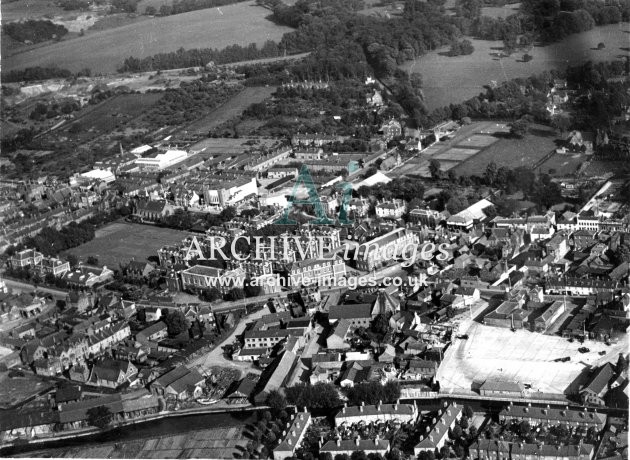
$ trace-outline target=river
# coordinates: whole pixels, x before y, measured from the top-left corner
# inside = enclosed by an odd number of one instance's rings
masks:
[[[165,418],[119,428],[102,433],[73,439],[66,439],[39,444],[27,445],[0,449],[0,457],[6,457],[22,453],[62,447],[79,446],[87,446],[100,443],[130,441],[145,438],[158,438],[163,435],[171,435],[204,429],[221,428],[232,426],[241,426],[256,421],[256,410],[246,412],[236,412],[178,416]]]

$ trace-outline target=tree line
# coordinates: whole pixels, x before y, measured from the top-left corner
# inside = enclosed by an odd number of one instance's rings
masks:
[[[275,57],[280,56],[283,52],[277,43],[272,41],[268,41],[261,47],[254,43],[247,46],[233,45],[220,50],[207,48],[186,50],[181,48],[174,52],[162,53],[143,58],[128,57],[117,71],[121,72],[141,72],[192,67],[203,67],[212,62],[218,65],[241,61]]]
[[[70,70],[57,67],[28,67],[24,69],[10,71],[3,77],[3,81],[8,83],[10,82],[35,81],[51,79],[81,77],[89,77],[91,74],[91,70],[86,68],[76,73],[71,72]]]
[[[20,42],[30,41],[32,43],[37,43],[53,39],[60,39],[68,33],[68,29],[61,25],[55,24],[49,20],[30,20],[22,22],[14,22],[6,24],[2,27],[3,33]]]
[[[160,6],[159,10],[151,5],[146,8],[144,14],[147,15],[154,15],[165,16],[174,15],[197,10],[219,7],[244,1],[245,0],[175,0],[171,5],[165,4]]]

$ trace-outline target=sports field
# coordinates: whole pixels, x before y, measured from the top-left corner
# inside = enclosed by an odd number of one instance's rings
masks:
[[[557,135],[553,129],[540,125],[532,125],[530,132],[520,139],[511,137],[499,138],[493,136],[497,141],[485,147],[480,147],[479,153],[470,156],[457,166],[454,171],[460,175],[482,175],[490,161],[498,165],[513,169],[519,167],[533,168],[537,163],[556,148],[555,142]],[[505,125],[498,125],[496,132],[507,133],[510,129]],[[456,142],[457,147],[462,146],[461,142]],[[467,142],[465,138],[462,142]]]
[[[512,333],[511,329],[487,326],[473,322],[467,332],[469,340],[455,340],[452,347],[446,351],[437,379],[445,392],[470,392],[473,382],[480,383],[488,379],[518,382],[531,385],[531,393],[539,391],[547,393],[565,394],[567,390],[576,388],[586,377],[589,366],[599,365],[607,361],[615,362],[619,352],[627,350],[627,342],[607,346],[600,342],[588,341],[583,345],[576,341],[572,343],[558,336],[552,336],[521,330]],[[576,350],[582,346],[590,347],[590,352],[582,354]],[[557,362],[553,360],[565,357],[572,357],[569,362]],[[602,357],[598,354],[602,350],[607,352]]]
[[[100,31],[34,48],[18,54],[2,58],[2,71],[8,71],[24,67],[47,66],[54,65],[76,71],[87,67],[91,69],[93,74],[115,72],[125,59],[130,56],[142,58],[159,53],[172,52],[182,48],[215,48],[220,49],[234,44],[243,45],[254,43],[261,45],[268,40],[279,40],[290,28],[274,24],[265,18],[270,11],[257,5],[252,1],[224,6],[220,8],[205,9],[171,16],[147,19],[140,22]]]
[[[184,239],[189,233],[176,230],[147,225],[118,222],[106,226],[96,232],[96,237],[91,241],[65,252],[76,255],[80,260],[84,261],[91,255],[97,257],[100,265],[105,265],[110,268],[117,269],[120,263],[128,263],[132,258],[138,261],[146,261],[149,256],[157,256],[157,251],[161,246],[177,243]]]

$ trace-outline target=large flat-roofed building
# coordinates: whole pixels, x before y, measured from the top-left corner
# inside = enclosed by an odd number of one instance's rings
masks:
[[[222,208],[235,205],[251,195],[258,196],[258,189],[255,177],[240,177],[229,180],[214,180],[203,184],[203,196],[206,205]]]
[[[361,244],[357,249],[357,256],[356,261],[357,267],[361,270],[369,271],[379,268],[384,263],[390,261],[394,261],[398,258],[402,257],[405,252],[415,250],[414,246],[418,244],[418,236],[407,229],[403,228],[398,228],[387,233],[368,242]]]
[[[79,175],[79,179],[84,182],[95,181],[102,181],[108,183],[114,182],[116,179],[115,175],[108,169],[93,169],[93,170],[83,173]]]
[[[487,217],[484,211],[487,208],[494,205],[490,201],[483,199],[460,212],[449,217],[447,221],[447,228],[454,230],[462,230],[469,231],[473,226],[476,221],[481,221]]]
[[[168,168],[186,159],[188,155],[186,151],[180,150],[168,150],[165,152],[157,152],[151,153],[146,156],[135,159],[135,163],[141,170],[158,171]]]

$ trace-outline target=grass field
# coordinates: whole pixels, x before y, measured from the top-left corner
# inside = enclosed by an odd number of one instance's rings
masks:
[[[521,330],[512,333],[511,329],[487,326],[474,322],[467,331],[469,340],[457,340],[445,354],[444,359],[437,376],[441,389],[446,390],[470,392],[473,382],[482,382],[487,379],[505,380],[531,384],[533,393],[537,391],[561,394],[574,389],[583,382],[589,366],[596,366],[608,361],[616,361],[619,351],[627,349],[627,341],[607,347],[601,342],[587,341],[584,345],[591,349],[589,353],[581,354],[576,350],[583,345],[576,341],[571,344],[567,339]],[[567,362],[555,362],[554,359],[570,356],[571,360]],[[599,355],[600,350],[607,353],[603,356]]]
[[[118,127],[122,128],[129,124],[129,122],[142,114],[162,97],[162,93],[146,93],[142,94],[129,94],[119,95],[109,99],[100,104],[93,106],[88,106],[81,111],[73,122],[66,125],[62,131],[67,131],[74,125],[79,125],[81,128],[81,132],[90,137],[110,132]]]
[[[27,1],[17,0],[15,1],[4,1],[0,3],[0,9],[3,23],[18,21],[26,19],[34,19],[46,17],[51,17],[64,14],[71,15],[71,12],[65,12],[61,7],[56,5],[51,0],[29,0]]]
[[[504,45],[499,41],[485,41],[472,39],[475,50],[471,55],[465,56],[451,57],[439,55],[448,48],[435,50],[414,61],[403,64],[402,68],[408,71],[421,73],[423,80],[423,89],[427,106],[430,110],[450,104],[462,102],[484,91],[484,85],[489,85],[493,80],[499,82],[519,77],[526,77],[543,71],[583,62],[588,60],[601,61],[616,59],[620,56],[629,56],[629,52],[621,49],[629,47],[630,37],[630,23],[624,23],[597,27],[584,33],[572,35],[560,42],[543,47],[535,47],[530,53],[534,59],[527,63],[521,62],[522,53],[515,54],[508,58],[497,59],[494,55]],[[594,49],[599,42],[604,42],[607,47],[603,50]]]
[[[554,154],[553,156],[543,163],[540,167],[541,171],[552,176],[564,176],[574,174],[578,169],[589,157],[584,154]]]
[[[467,159],[479,151],[475,149],[455,148],[451,148],[445,152],[432,157],[441,161],[463,161]]]
[[[75,254],[80,260],[85,261],[90,255],[99,258],[99,264],[108,266],[113,269],[118,268],[119,264],[128,262],[133,258],[139,261],[146,261],[149,256],[156,256],[159,248],[165,245],[181,242],[188,234],[182,231],[145,225],[117,222],[106,226],[96,232],[96,237],[91,241],[65,252]]]
[[[499,167],[503,166],[511,168],[523,167],[532,167],[546,155],[556,148],[554,140],[556,139],[555,133],[551,128],[535,125],[533,128],[534,132],[528,134],[521,139],[509,138],[503,138],[485,148],[458,165],[453,172],[459,175],[482,175],[490,161],[496,163]]]
[[[148,19],[137,23],[86,34],[85,36],[66,40],[10,56],[2,59],[2,71],[7,71],[26,67],[55,65],[75,71],[88,67],[95,73],[110,73],[115,71],[128,56],[144,57],[163,52],[171,52],[181,48],[223,48],[233,44],[247,45],[251,43],[263,44],[266,40],[279,40],[290,28],[276,25],[265,18],[270,12],[266,9],[256,6],[252,0],[223,7],[196,11],[172,16]]]
[[[231,119],[240,115],[249,105],[260,102],[268,98],[275,91],[275,87],[247,87],[241,92],[216,109],[206,116],[188,126],[185,130],[190,134],[206,134],[212,129],[217,127]]]
[[[517,13],[520,8],[521,3],[513,3],[511,4],[507,4],[502,7],[482,7],[481,12],[482,16],[486,16],[494,18],[504,18],[513,14]]]

